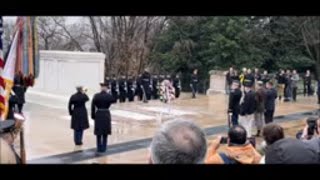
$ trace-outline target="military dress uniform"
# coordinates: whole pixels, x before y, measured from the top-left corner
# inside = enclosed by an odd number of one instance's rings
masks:
[[[198,90],[198,75],[196,74],[192,74],[191,79],[190,86],[192,90],[192,98],[196,98],[196,94]]]
[[[159,91],[158,84],[159,80],[157,76],[154,76],[152,79],[152,95],[153,99],[158,99],[159,97]]]
[[[175,89],[175,97],[178,98],[179,98],[181,90],[181,82],[179,77],[175,77],[173,80],[173,86]]]
[[[120,103],[122,103],[126,101],[127,91],[127,82],[125,78],[123,76],[119,81],[119,99]]]
[[[115,77],[111,80],[110,81],[111,89],[111,93],[116,102],[117,102],[119,93],[119,90],[118,83]]]
[[[133,78],[131,77],[129,77],[127,81],[127,93],[128,101],[130,102],[134,101],[135,89],[135,83]]]
[[[79,91],[78,92],[72,95],[69,100],[68,106],[69,114],[71,117],[71,127],[74,131],[74,141],[75,145],[81,145],[84,143],[82,142],[83,136],[83,131],[89,128],[88,114],[86,108],[85,103],[89,101],[89,97],[85,94]]]
[[[94,121],[94,134],[96,135],[97,141],[97,151],[101,153],[106,151],[107,149],[107,145],[108,135],[111,135],[112,130],[111,123],[111,114],[109,109],[112,103],[115,103],[116,101],[113,96],[105,91],[101,91],[100,93],[96,93],[93,98],[91,106],[91,117]],[[107,85],[103,83],[99,84],[102,86],[106,86]]]
[[[141,79],[142,78],[141,86],[144,98],[143,97],[144,101],[145,102],[146,102],[151,99],[151,87],[152,89],[151,82],[151,76],[149,72],[145,71],[142,75]]]

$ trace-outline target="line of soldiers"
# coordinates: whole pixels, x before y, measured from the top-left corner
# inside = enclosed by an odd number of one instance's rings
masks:
[[[148,100],[155,99],[159,99],[160,88],[161,82],[165,80],[169,80],[172,84],[175,89],[175,98],[179,98],[181,90],[181,83],[179,75],[176,75],[173,77],[169,75],[151,75],[147,70],[142,74],[141,74],[136,78],[131,75],[127,76],[122,75],[118,80],[114,74],[111,78],[107,76],[105,82],[111,91],[112,96],[121,103],[125,103],[127,99],[130,103],[135,100],[135,96],[137,96],[139,101],[147,102]]]

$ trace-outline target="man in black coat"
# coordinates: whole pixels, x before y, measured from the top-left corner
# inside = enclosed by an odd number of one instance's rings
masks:
[[[94,95],[91,106],[91,117],[94,121],[94,134],[96,135],[97,141],[97,152],[100,153],[104,153],[107,149],[107,141],[108,135],[111,135],[111,115],[109,109],[111,105],[111,104],[116,102],[112,95],[107,92],[108,90],[107,86],[105,83],[101,83],[101,92]]]
[[[275,102],[277,98],[277,92],[273,86],[273,83],[271,82],[267,82],[266,86],[267,90],[265,91],[266,95],[265,104],[265,114],[264,112],[265,120],[265,124],[267,124],[273,122],[273,117],[275,109]]]
[[[145,69],[144,74],[143,72],[141,79],[142,77],[142,82],[141,86],[143,94],[143,102],[146,103],[151,99],[151,87],[152,89],[151,82],[151,76],[147,69]]]
[[[175,89],[175,97],[178,98],[179,98],[181,89],[181,83],[180,78],[178,74],[176,74],[175,78],[173,80],[173,86]]]
[[[68,105],[69,114],[71,117],[71,127],[74,131],[74,141],[75,145],[81,145],[84,143],[82,142],[83,136],[83,131],[89,128],[88,115],[87,110],[85,104],[88,100],[89,102],[89,98],[85,93],[85,92],[82,87],[77,87],[77,92],[70,97]]]
[[[305,97],[307,93],[308,96],[311,96],[312,95],[312,91],[311,86],[312,80],[310,72],[310,70],[307,70],[305,75],[304,78],[304,95]]]
[[[122,75],[120,80],[119,81],[119,97],[120,103],[124,103],[126,99],[127,93],[127,81],[125,76],[123,75]]]
[[[159,80],[157,75],[154,75],[152,79],[152,95],[153,99],[158,99],[159,98],[158,91],[159,91],[158,86],[158,82]]]
[[[142,101],[143,97],[142,84],[142,74],[139,74],[137,78],[136,79],[136,89],[135,93],[138,97],[138,100],[141,101]]]
[[[266,83],[270,81],[270,77],[267,70],[264,70],[263,74],[261,76],[261,80],[264,84],[265,87],[266,85]]]
[[[135,89],[135,85],[133,77],[130,75],[129,76],[127,82],[127,93],[128,101],[130,102],[134,101]]]
[[[110,79],[111,93],[113,97],[116,101],[117,103],[119,93],[119,89],[117,80],[115,75],[114,74],[111,80]]]
[[[104,83],[107,84],[108,88],[111,89],[111,81],[109,76],[106,76]]]
[[[191,79],[190,86],[192,90],[192,98],[196,98],[196,94],[198,90],[198,71],[196,68],[193,72],[192,76],[191,74]]]
[[[238,125],[238,118],[240,109],[240,105],[239,105],[242,95],[242,93],[239,87],[240,87],[240,83],[239,81],[235,81],[232,83],[231,90],[229,96],[229,102],[228,109],[228,113],[231,113],[232,115],[231,120],[232,118],[232,124],[233,126]]]
[[[24,82],[22,74],[20,73],[21,74],[16,74],[14,78],[14,85],[12,89],[16,95],[17,97],[18,113],[22,113],[23,107],[23,106],[25,103],[25,93],[26,89],[24,85]]]
[[[252,89],[253,84],[252,81],[248,80],[245,80],[244,83],[243,82],[245,92],[244,93],[244,97],[240,105],[240,115],[239,124],[243,126],[246,129],[248,138],[251,138],[252,134],[252,128],[254,119],[254,115],[256,108],[255,92]]]

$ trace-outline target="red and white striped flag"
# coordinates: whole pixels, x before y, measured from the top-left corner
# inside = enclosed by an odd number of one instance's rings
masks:
[[[3,34],[3,18],[4,17],[0,16],[0,115],[2,115],[4,111],[5,107],[5,97],[4,93],[5,87],[5,82],[2,75],[5,62],[4,63],[3,46],[2,36]]]

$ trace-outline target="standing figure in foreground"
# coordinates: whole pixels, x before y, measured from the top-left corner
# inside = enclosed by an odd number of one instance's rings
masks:
[[[266,95],[265,90],[263,86],[263,82],[262,81],[258,81],[257,83],[256,98],[256,103],[255,120],[255,124],[257,128],[257,132],[256,136],[259,137],[263,127],[264,123],[264,119],[265,105]]]
[[[245,94],[242,102],[240,105],[240,116],[239,123],[246,129],[247,133],[247,137],[250,138],[252,137],[252,127],[254,119],[254,115],[256,108],[255,93],[252,89],[253,83],[250,81],[245,81],[244,84],[244,94]]]
[[[297,92],[298,84],[297,86],[299,79],[300,79],[298,74],[297,74],[296,70],[293,70],[293,73],[291,78],[292,84],[292,97],[293,101],[296,101]]]
[[[178,98],[179,98],[181,90],[181,83],[180,78],[178,74],[177,73],[173,81],[173,86],[175,90],[175,97]]]
[[[198,90],[198,71],[196,68],[193,72],[193,73],[191,77],[191,81],[190,86],[192,90],[192,98],[196,98],[196,94]]]
[[[272,82],[268,82],[266,85],[267,90],[266,90],[265,113],[264,112],[265,118],[265,123],[267,124],[273,122],[273,117],[275,109],[275,102],[277,98],[277,91],[274,89],[273,84]]]
[[[74,131],[74,141],[75,145],[79,146],[83,144],[82,140],[83,138],[83,131],[89,128],[88,115],[87,110],[85,104],[88,100],[89,102],[89,97],[86,95],[84,89],[83,91],[83,87],[80,86],[76,88],[77,92],[71,96],[68,105],[69,114],[71,117],[71,127]]]
[[[108,135],[111,135],[111,115],[109,109],[112,103],[115,103],[116,101],[112,96],[112,95],[108,93],[108,89],[105,83],[100,84],[101,88],[101,92],[94,95],[91,106],[91,117],[94,121],[94,134],[96,135],[97,141],[97,152],[100,153],[104,153],[107,149],[107,143]]]
[[[238,119],[240,108],[239,104],[242,96],[242,93],[239,87],[240,86],[240,82],[239,81],[235,81],[232,83],[231,90],[231,91],[229,95],[229,99],[228,114],[232,114],[231,118],[232,120],[232,124],[233,126],[238,125]]]
[[[312,81],[311,77],[310,70],[307,70],[305,75],[304,78],[304,95],[305,97],[307,93],[308,96],[311,96],[312,95],[311,82]]]
[[[16,74],[14,78],[14,85],[12,90],[13,90],[17,97],[18,113],[22,113],[23,107],[23,106],[25,103],[25,93],[26,89],[24,85],[24,83],[23,76],[21,72],[20,72]]]

